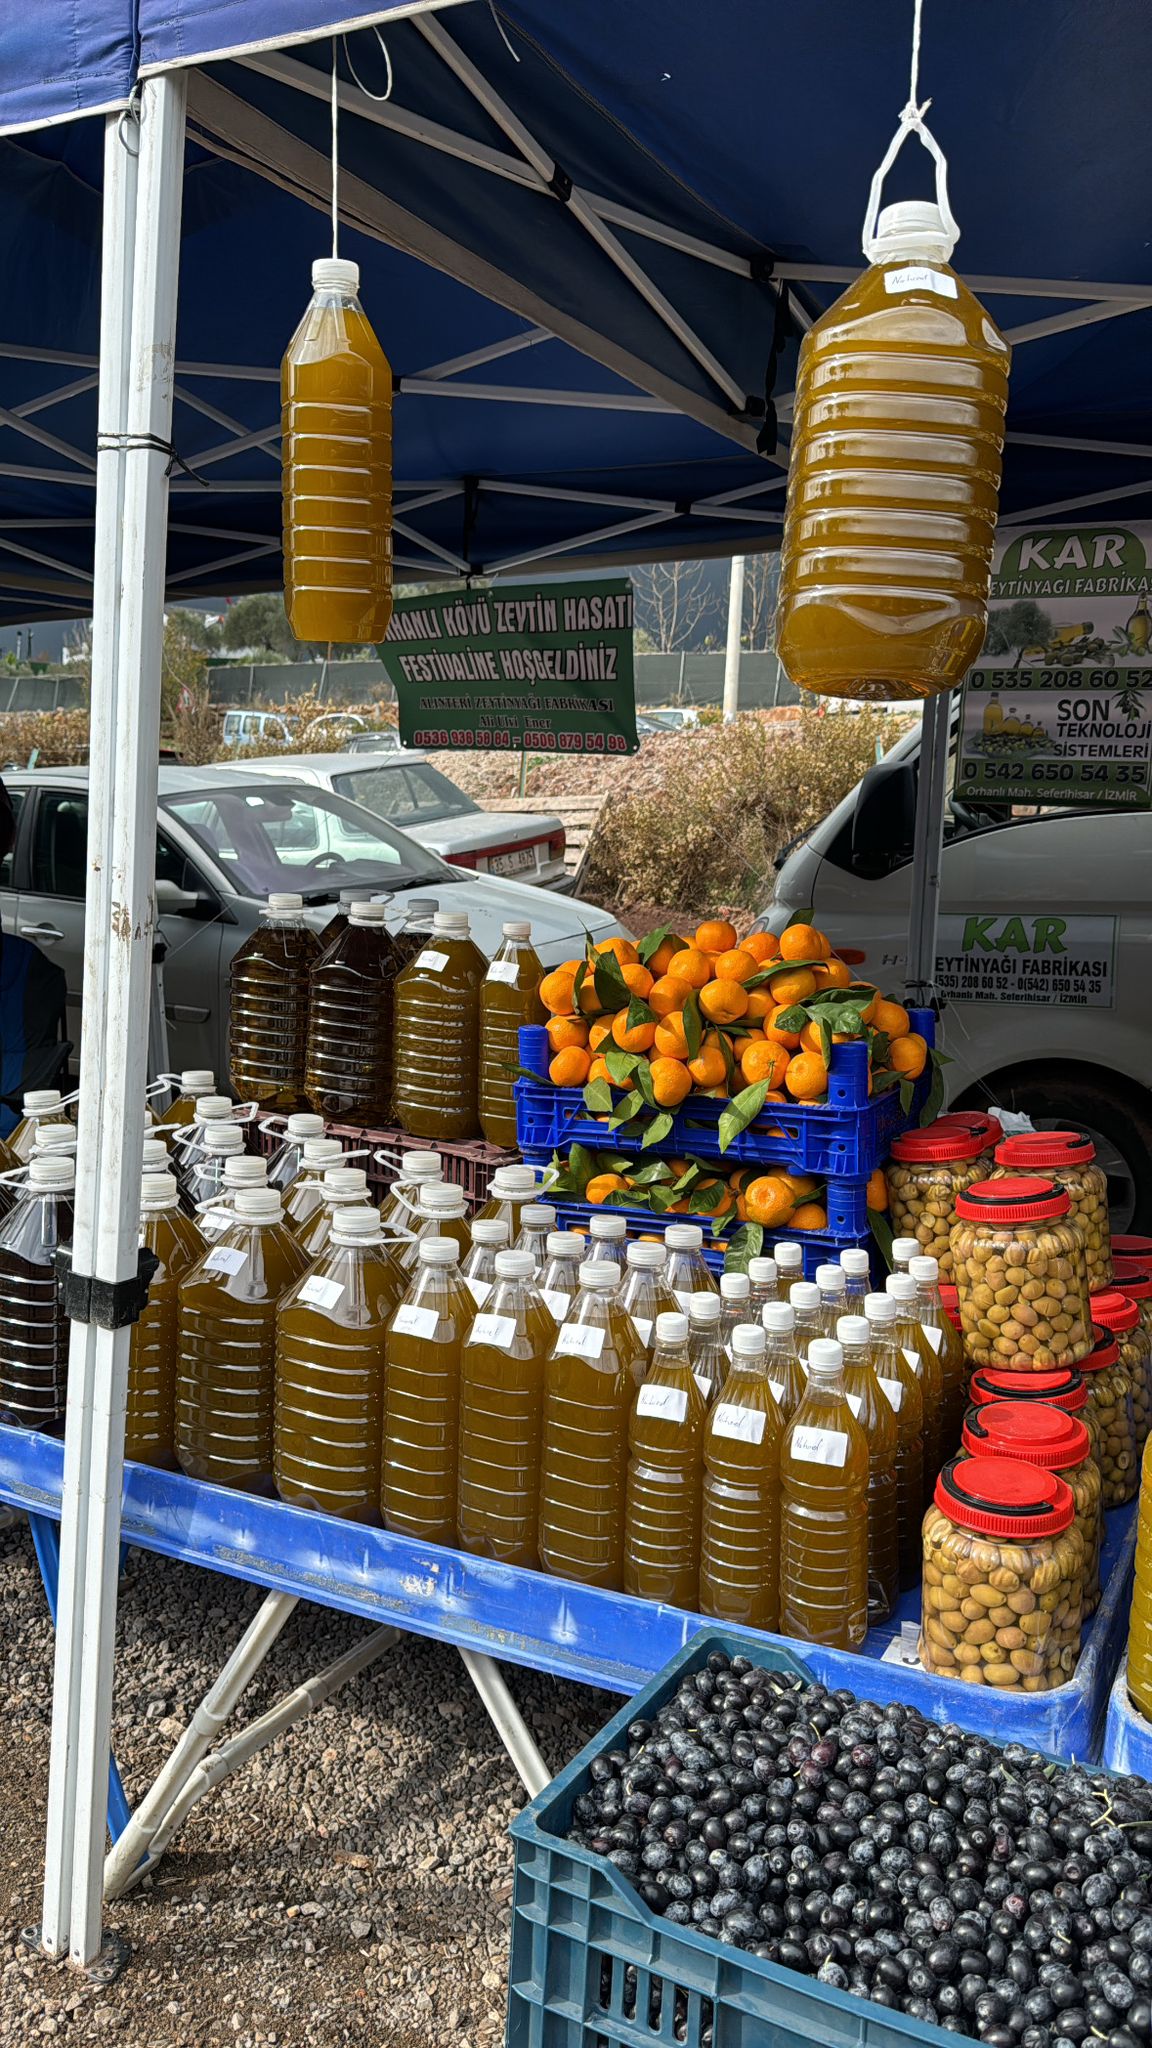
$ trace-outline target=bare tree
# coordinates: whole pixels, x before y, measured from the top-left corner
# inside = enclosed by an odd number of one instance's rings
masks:
[[[767,553],[747,556],[745,564],[744,613],[741,643],[751,651],[772,651],[775,644],[775,616],[778,597],[779,568],[780,554],[775,550]]]
[[[637,566],[632,572],[637,627],[646,637],[652,651],[663,653],[678,651],[700,643],[702,623],[715,611],[715,595],[708,587],[701,562],[669,561]]]

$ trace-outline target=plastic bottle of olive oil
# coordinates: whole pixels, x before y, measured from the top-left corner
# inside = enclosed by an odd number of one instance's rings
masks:
[[[557,1325],[536,1284],[531,1253],[522,1249],[497,1252],[495,1259],[495,1286],[484,1307],[478,1311],[464,1342],[461,1358],[457,1510],[459,1541],[464,1549],[508,1563],[534,1568],[539,1564],[539,1511],[541,1436],[547,1364],[558,1335]]]
[[[847,1399],[841,1346],[834,1340],[817,1338],[808,1347],[808,1386],[784,1433],[780,1458],[780,1629],[785,1634],[832,1647],[855,1648],[867,1631],[868,1581],[868,1496],[870,1465],[867,1438]]]
[[[420,1240],[415,1272],[391,1319],[386,1340],[386,1385],[381,1497],[385,1527],[422,1540],[451,1545],[457,1541],[456,1503],[461,1356],[475,1313],[475,1304],[459,1273],[460,1247],[454,1238],[437,1236]]]
[[[694,1376],[688,1350],[688,1317],[679,1311],[657,1314],[654,1351],[644,1383],[635,1394],[628,1430],[629,1457],[625,1500],[624,1591],[637,1597],[695,1610],[698,1596],[703,1441],[707,1407]]]
[[[169,1172],[146,1173],[141,1180],[140,1243],[155,1254],[159,1264],[149,1285],[146,1305],[131,1328],[126,1396],[124,1454],[128,1459],[166,1469],[175,1468],[175,1394],[177,1351],[178,1282],[203,1257],[204,1243],[196,1223],[181,1210],[177,1183]]]
[[[899,1339],[897,1327],[898,1304],[890,1294],[870,1293],[865,1297],[864,1310],[871,1332],[872,1362],[880,1388],[892,1409],[897,1431],[895,1466],[899,1576],[902,1591],[920,1582],[922,1568],[922,1524],[924,1508],[924,1425],[922,1384]]]
[[[783,1428],[780,1409],[768,1379],[766,1338],[763,1328],[749,1324],[734,1330],[732,1364],[721,1396],[707,1415],[703,1449],[704,1473],[699,1591],[700,1611],[733,1624],[773,1630],[779,1626],[780,1451]]]
[[[503,924],[501,945],[489,965],[480,992],[480,1031],[479,1064],[480,1122],[486,1141],[493,1145],[514,1148],[518,1142],[513,1090],[519,1064],[519,1027],[544,1023],[545,1012],[538,993],[544,968],[531,944],[531,925],[517,920]]]
[[[542,1442],[539,1545],[542,1568],[560,1577],[613,1590],[622,1590],[624,1557],[624,1506],[628,1448],[628,1421],[635,1389],[631,1371],[635,1333],[618,1299],[618,1268],[610,1262],[587,1261],[581,1266],[579,1299],[560,1331],[546,1371]]]
[[[843,1376],[848,1402],[867,1439],[869,1455],[869,1482],[867,1498],[868,1554],[868,1621],[871,1626],[887,1618],[897,1603],[899,1592],[899,1553],[896,1420],[890,1402],[881,1389],[872,1361],[871,1327],[864,1316],[841,1316],[836,1333],[843,1352]]]

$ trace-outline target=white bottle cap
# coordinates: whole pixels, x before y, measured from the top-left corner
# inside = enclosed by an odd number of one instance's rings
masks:
[[[667,1250],[684,1251],[699,1251],[703,1243],[703,1234],[700,1227],[688,1224],[672,1224],[665,1229],[664,1242]]]
[[[718,1323],[722,1312],[722,1305],[719,1295],[709,1290],[701,1290],[691,1294],[689,1300],[689,1311],[690,1321],[694,1324]]]
[[[467,1208],[466,1199],[463,1189],[454,1184],[439,1182],[424,1184],[420,1191],[418,1211],[425,1215],[453,1217],[465,1215]]]
[[[797,1314],[810,1312],[821,1307],[819,1289],[813,1282],[797,1281],[790,1286],[789,1295],[790,1303]]]
[[[27,1171],[27,1185],[40,1188],[64,1189],[73,1187],[75,1180],[75,1161],[70,1157],[32,1156]]]
[[[406,919],[410,919],[415,916],[421,916],[431,913],[435,913],[437,909],[437,899],[431,899],[418,897],[409,899],[404,906]]]
[[[747,1273],[734,1272],[722,1274],[720,1280],[720,1295],[722,1300],[744,1302],[750,1297],[751,1283]]]
[[[614,1262],[607,1261],[589,1260],[582,1265],[579,1272],[579,1283],[581,1288],[587,1291],[615,1291],[620,1277],[618,1268]]]
[[[485,1218],[476,1220],[471,1227],[471,1237],[473,1246],[507,1246],[509,1232],[508,1222],[503,1218]]]
[[[442,1178],[442,1156],[436,1151],[413,1150],[403,1154],[397,1178],[405,1182]]]
[[[42,1156],[46,1154],[75,1152],[79,1134],[74,1126],[61,1124],[48,1124],[38,1128],[33,1144],[32,1156]]]
[[[239,1154],[244,1151],[244,1135],[239,1125],[229,1122],[207,1126],[200,1141],[205,1155],[228,1155]]]
[[[343,1157],[343,1147],[339,1140],[324,1138],[310,1138],[305,1140],[302,1149],[302,1161],[305,1166],[322,1168],[340,1161]]]
[[[666,1260],[666,1254],[664,1245],[633,1242],[628,1245],[626,1253],[626,1264],[632,1269],[657,1271],[663,1268]]]
[[[863,1248],[849,1248],[841,1253],[839,1263],[848,1277],[867,1276],[870,1269],[870,1260],[868,1251]]]
[[[839,1317],[836,1327],[837,1339],[842,1346],[851,1345],[865,1345],[869,1343],[871,1334],[869,1322],[865,1316],[852,1314]]]
[[[897,1301],[891,1294],[873,1292],[866,1295],[864,1299],[864,1312],[869,1324],[879,1324],[894,1323],[896,1319]]]
[[[349,924],[355,926],[372,926],[381,927],[385,925],[387,905],[382,902],[368,900],[356,902],[351,908],[349,915]]]
[[[340,1203],[358,1202],[363,1203],[368,1202],[367,1176],[364,1170],[353,1167],[334,1167],[326,1169],[323,1175],[322,1197],[325,1202]]]
[[[885,1290],[896,1302],[911,1302],[915,1300],[917,1284],[910,1272],[906,1273],[891,1273],[886,1277]]]
[[[502,1199],[536,1191],[538,1185],[535,1169],[524,1166],[512,1166],[495,1169],[486,1194],[491,1198]]]
[[[733,1330],[731,1342],[734,1357],[755,1357],[763,1355],[766,1349],[766,1334],[761,1324],[740,1324]]]
[[[235,1197],[234,1207],[237,1220],[274,1223],[281,1221],[283,1206],[279,1191],[265,1187],[240,1188]]]
[[[894,1239],[892,1243],[892,1256],[895,1264],[907,1266],[911,1259],[920,1253],[919,1239],[908,1237],[900,1237]]]
[[[158,1139],[146,1139],[142,1148],[142,1168],[145,1173],[167,1172],[170,1161],[166,1145]]]
[[[452,1266],[458,1263],[460,1255],[460,1248],[454,1239],[437,1237],[420,1240],[417,1247],[417,1256],[418,1264],[426,1266]]]
[[[197,1097],[194,1122],[198,1124],[216,1123],[231,1120],[233,1105],[229,1098],[208,1094]]]
[[[761,1312],[761,1321],[765,1330],[774,1334],[790,1334],[795,1328],[795,1312],[790,1303],[774,1302],[765,1305]]]
[[[508,1250],[497,1253],[495,1259],[495,1271],[498,1279],[522,1279],[534,1277],[535,1265],[532,1253],[526,1250]]]
[[[529,941],[531,934],[531,924],[527,921],[509,921],[502,924],[502,934],[505,939]]]
[[[793,1241],[778,1241],[775,1246],[773,1255],[779,1272],[798,1271],[802,1268],[803,1252],[802,1246]]]
[[[178,1207],[179,1193],[176,1181],[169,1172],[144,1174],[141,1183],[141,1209],[168,1209]]]
[[[553,1231],[548,1234],[545,1249],[549,1259],[579,1258],[582,1254],[584,1249],[584,1240],[577,1232]],[[475,1236],[475,1225],[472,1232]]]
[[[285,1127],[285,1138],[300,1141],[310,1138],[321,1138],[324,1133],[324,1119],[315,1113],[297,1112],[287,1116]]]
[[[339,291],[354,295],[359,291],[359,264],[354,260],[331,257],[314,260],[312,264],[312,285],[314,291],[325,290]]]
[[[215,1088],[215,1074],[210,1070],[182,1070],[180,1074],[181,1092],[199,1095],[212,1092]]]
[[[840,1372],[843,1364],[843,1352],[839,1341],[825,1338],[811,1340],[808,1350],[808,1364],[810,1373],[818,1377],[830,1377]]]
[[[262,1187],[267,1181],[267,1162],[263,1159],[242,1153],[225,1159],[222,1174],[223,1183],[230,1188],[243,1186]]]
[[[291,892],[272,892],[268,895],[267,908],[270,915],[291,917],[300,914],[303,910],[303,895]]]
[[[521,1223],[523,1228],[544,1231],[549,1231],[556,1221],[556,1210],[551,1204],[526,1204],[521,1211]]]
[[[939,1263],[935,1257],[927,1255],[918,1255],[909,1261],[909,1273],[918,1285],[934,1285],[938,1282],[939,1272]]]
[[[946,227],[938,206],[932,201],[914,200],[893,203],[880,209],[870,253],[872,262],[887,262],[906,257],[926,257],[947,263],[955,246],[956,235]]]
[[[379,1212],[366,1204],[341,1209],[333,1215],[330,1241],[335,1244],[351,1244],[378,1245],[384,1243]]]
[[[748,1272],[750,1280],[754,1285],[774,1285],[778,1277],[777,1262],[773,1257],[759,1256],[749,1260]]]
[[[24,1093],[22,1100],[24,1114],[39,1114],[61,1107],[62,1097],[59,1090],[34,1090]]]
[[[821,1291],[841,1292],[845,1289],[847,1275],[840,1264],[825,1263],[817,1267],[815,1274],[815,1284]]]
[[[618,1241],[626,1236],[626,1221],[622,1216],[594,1216],[590,1221],[589,1230],[591,1238],[609,1241]]]
[[[470,931],[469,919],[466,914],[457,912],[444,912],[436,911],[433,921],[433,932],[441,932],[449,936],[466,936]]]
[[[688,1317],[681,1312],[661,1312],[656,1316],[655,1331],[657,1342],[661,1344],[678,1345],[686,1342],[688,1334]]]

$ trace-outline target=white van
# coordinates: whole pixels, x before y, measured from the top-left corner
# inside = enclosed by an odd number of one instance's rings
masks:
[[[1109,1179],[1114,1230],[1152,1231],[1152,813],[1043,808],[1018,816],[950,801],[946,805],[936,970],[949,1103],[953,1106],[998,1104],[1027,1113],[1042,1128],[1080,1127],[1092,1133]],[[779,932],[797,910],[808,909],[845,959],[888,992],[899,993],[904,982],[920,735],[917,727],[782,861],[774,901],[759,923]]]

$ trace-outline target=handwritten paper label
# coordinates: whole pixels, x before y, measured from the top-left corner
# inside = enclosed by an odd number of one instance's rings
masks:
[[[604,1329],[595,1325],[566,1322],[561,1329],[557,1344],[557,1351],[562,1354],[591,1359],[600,1357],[603,1351],[605,1335]]]
[[[344,1292],[343,1282],[311,1275],[301,1284],[298,1299],[327,1309],[334,1306],[340,1299]]]
[[[396,1311],[391,1327],[392,1335],[410,1335],[423,1338],[435,1338],[439,1318],[435,1309],[413,1304],[403,1304]]]
[[[846,1461],[848,1437],[845,1432],[816,1427],[804,1426],[794,1430],[791,1441],[792,1456],[802,1461],[827,1466],[843,1466]]]
[[[247,1262],[247,1253],[239,1248],[219,1245],[210,1252],[204,1262],[205,1270],[234,1274],[241,1270]]]
[[[635,1411],[637,1415],[652,1416],[678,1423],[683,1422],[687,1411],[687,1394],[685,1389],[664,1385],[647,1384],[640,1389],[637,1399]]]
[[[518,974],[518,963],[513,960],[493,960],[490,964],[485,978],[487,983],[498,983],[515,987]]]
[[[954,299],[958,296],[956,279],[949,275],[921,265],[910,265],[884,272],[885,290],[889,295],[916,290],[929,290],[941,296]]]
[[[488,1345],[503,1350],[515,1340],[516,1326],[514,1317],[491,1314],[480,1314],[475,1317],[468,1338],[469,1343]]]
[[[712,1426],[714,1435],[758,1445],[763,1440],[766,1418],[764,1411],[747,1409],[732,1403],[720,1402],[713,1412]]]
[[[419,956],[415,964],[423,969],[441,974],[448,963],[448,955],[438,950],[432,949],[424,949]]]

